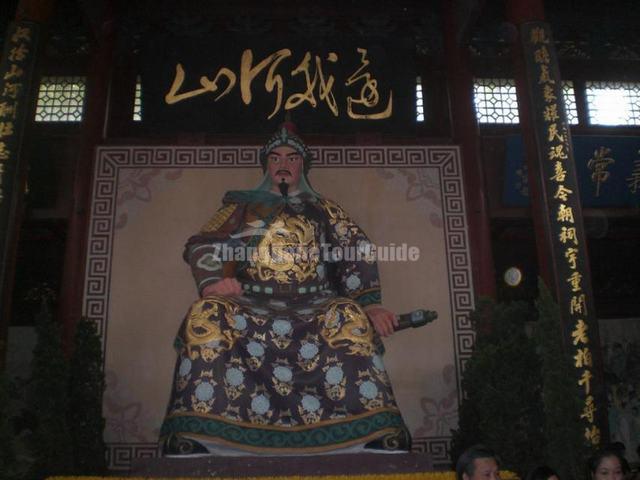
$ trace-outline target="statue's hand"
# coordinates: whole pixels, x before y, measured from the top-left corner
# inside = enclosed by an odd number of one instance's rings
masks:
[[[365,308],[365,312],[377,333],[383,337],[391,336],[394,332],[394,328],[398,326],[398,321],[396,315],[392,312],[381,306],[372,306],[368,308]]]
[[[202,297],[206,297],[211,295],[232,296],[237,296],[242,295],[242,288],[240,283],[237,279],[233,278],[224,278],[204,288],[202,292]]]

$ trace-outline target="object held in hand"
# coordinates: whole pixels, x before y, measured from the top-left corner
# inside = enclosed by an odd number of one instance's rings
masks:
[[[393,329],[397,331],[403,330],[410,327],[415,328],[423,326],[436,319],[438,315],[436,311],[420,309],[408,313],[402,314],[397,316],[398,326]]]

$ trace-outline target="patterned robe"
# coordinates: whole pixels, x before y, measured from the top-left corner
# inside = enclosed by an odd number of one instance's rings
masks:
[[[199,291],[224,277],[234,277],[242,283],[242,297],[207,296],[198,300],[189,308],[175,341],[178,356],[168,412],[160,433],[165,453],[195,453],[208,451],[206,445],[226,446],[245,451],[295,453],[326,451],[371,442],[381,448],[404,448],[409,441],[382,360],[382,344],[361,307],[381,302],[377,265],[371,257],[367,237],[336,203],[305,193],[286,197],[263,191],[238,191],[225,194],[221,210],[186,244],[185,259],[190,263]]]

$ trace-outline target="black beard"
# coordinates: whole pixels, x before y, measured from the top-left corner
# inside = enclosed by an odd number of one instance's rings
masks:
[[[278,184],[278,187],[283,197],[287,197],[288,195],[288,191],[289,185],[285,182],[284,178],[280,181],[282,182]]]

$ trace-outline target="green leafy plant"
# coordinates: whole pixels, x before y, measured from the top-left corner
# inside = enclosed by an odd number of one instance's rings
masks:
[[[589,450],[583,438],[583,425],[578,420],[580,416],[582,403],[579,397],[575,382],[570,381],[575,377],[572,359],[563,346],[563,334],[560,311],[545,284],[539,279],[539,297],[536,303],[538,314],[538,320],[535,331],[535,337],[541,359],[542,387],[542,398],[545,415],[544,424],[545,448],[544,455],[546,463],[553,466],[563,479],[577,479],[583,477],[586,460],[589,455]]]
[[[522,475],[535,466],[543,464],[552,466],[564,480],[583,478],[585,464],[590,451],[583,437],[583,426],[579,420],[582,404],[574,380],[575,375],[571,355],[564,349],[562,324],[559,308],[545,284],[539,279],[539,296],[535,304],[535,310],[523,302],[497,303],[482,299],[472,317],[478,335],[473,354],[466,364],[462,382],[464,397],[459,413],[459,428],[454,433],[452,451],[453,462],[468,447],[477,442],[493,447],[503,460],[503,467]],[[528,325],[533,327],[528,335]]]
[[[37,316],[36,326],[38,338],[33,354],[32,375],[27,398],[27,410],[35,425],[30,440],[30,449],[34,457],[33,474],[34,478],[43,478],[49,475],[63,475],[73,473],[73,456],[70,432],[66,414],[69,410],[68,394],[69,376],[68,363],[63,352],[60,328],[51,318],[48,300],[43,297],[41,309]]]
[[[544,418],[540,391],[542,383],[540,361],[534,340],[527,335],[527,326],[535,317],[535,311],[525,302],[495,303],[489,300],[481,300],[472,318],[478,334],[473,354],[466,364],[462,384],[464,399],[459,410],[459,428],[454,432],[452,452],[453,461],[467,448],[476,443],[483,443],[493,448],[501,457],[504,468],[522,475],[530,468],[540,463],[543,457],[544,440],[542,426]]]
[[[94,322],[84,318],[77,325],[74,344],[74,350],[70,364],[69,403],[69,412],[68,423],[72,425],[71,434],[73,448],[75,469],[78,474],[89,475],[98,475],[106,471],[105,454],[105,445],[103,439],[103,433],[105,422],[102,413],[102,398],[104,390],[104,376],[102,366],[102,352],[100,338]]]
[[[0,450],[0,471],[6,473],[11,478],[13,478],[13,470],[15,467],[17,459],[14,442],[14,431],[12,421],[13,417],[10,406],[13,389],[11,383],[3,372],[0,376],[0,445],[4,445]]]

